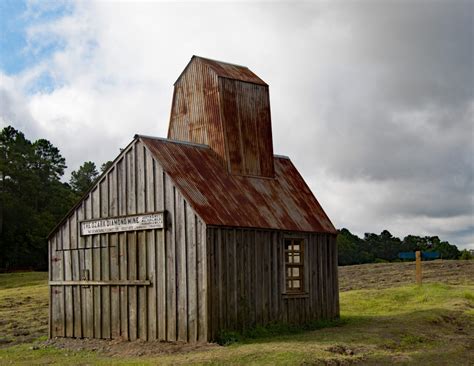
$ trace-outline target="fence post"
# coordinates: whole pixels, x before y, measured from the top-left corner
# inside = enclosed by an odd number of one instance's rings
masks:
[[[416,283],[419,285],[423,284],[422,283],[422,268],[421,257],[421,253],[420,251],[416,251]]]

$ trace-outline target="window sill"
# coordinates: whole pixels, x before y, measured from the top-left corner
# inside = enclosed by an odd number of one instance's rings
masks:
[[[286,299],[303,298],[307,298],[309,297],[309,293],[305,292],[306,293],[284,293],[282,294],[282,298]]]

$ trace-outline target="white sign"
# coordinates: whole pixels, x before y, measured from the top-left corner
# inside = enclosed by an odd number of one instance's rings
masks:
[[[163,212],[156,213],[136,215],[99,219],[84,221],[80,223],[81,236],[89,235],[119,232],[141,230],[158,229],[162,229],[164,226]]]

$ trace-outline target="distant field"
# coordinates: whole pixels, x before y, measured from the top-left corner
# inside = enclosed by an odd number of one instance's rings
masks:
[[[421,365],[474,365],[474,261],[435,261],[424,263],[425,282],[421,288],[414,285],[414,263],[374,264],[340,267],[341,307],[341,321],[335,326],[313,331],[277,335],[263,332],[259,338],[246,339],[226,347],[215,345],[196,346],[181,344],[79,340],[62,339],[47,341],[47,275],[43,273],[0,274],[0,364],[154,364],[240,364],[347,365],[351,364],[372,365],[396,364]]]
[[[339,267],[340,291],[356,290],[363,289],[378,289],[413,284],[415,280],[415,262],[400,262],[398,263],[385,263],[356,265]],[[423,283],[441,283],[453,285],[466,284],[474,285],[474,261],[458,260],[437,260],[433,261],[422,262],[423,278]]]

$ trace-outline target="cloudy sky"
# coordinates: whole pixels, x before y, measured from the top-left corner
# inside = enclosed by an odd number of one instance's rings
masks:
[[[88,159],[100,164],[115,157],[136,133],[166,136],[170,109],[173,83],[193,54],[248,66],[270,85],[271,106],[275,152],[290,156],[337,227],[346,227],[360,235],[385,229],[400,237],[410,234],[436,235],[461,247],[474,247],[474,2],[439,1],[333,2],[264,2],[178,3],[117,1],[85,2],[1,0],[0,8],[0,128],[10,124],[23,131],[29,139],[46,138],[59,147],[69,166],[68,174]]]

